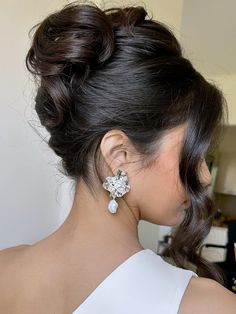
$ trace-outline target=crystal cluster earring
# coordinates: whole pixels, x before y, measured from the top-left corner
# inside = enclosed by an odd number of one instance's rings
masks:
[[[117,212],[118,204],[115,200],[116,197],[121,197],[125,194],[130,190],[127,174],[126,172],[119,169],[118,169],[117,173],[115,176],[111,176],[107,177],[103,183],[103,187],[110,192],[110,196],[113,199],[109,201],[108,208],[109,212],[113,214]]]

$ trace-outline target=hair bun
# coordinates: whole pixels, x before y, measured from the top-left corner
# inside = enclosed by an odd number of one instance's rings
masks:
[[[95,5],[78,4],[77,1],[66,5],[60,10],[49,15],[42,21],[31,28],[29,32],[36,28],[31,45],[25,59],[27,69],[34,75],[40,77],[39,86],[35,100],[36,104],[35,107],[42,125],[49,130],[63,128],[75,110],[75,100],[78,90],[90,74],[95,70],[112,56],[117,38],[115,43],[116,28],[121,28],[129,32],[133,26],[143,22],[147,13],[143,7],[137,7],[115,8],[104,10]]]
[[[95,66],[107,60],[112,54],[114,47],[114,37],[111,22],[103,11],[96,6],[86,5],[78,5],[71,3],[66,5],[63,9],[50,15],[40,23],[34,26],[31,30],[36,26],[39,26],[34,35],[32,46],[28,52],[26,65],[29,71],[34,74],[43,76],[54,75],[58,74],[70,63],[78,65],[82,75],[83,70],[87,73],[88,68]]]

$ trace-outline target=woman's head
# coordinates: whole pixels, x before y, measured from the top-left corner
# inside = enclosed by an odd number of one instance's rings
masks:
[[[213,204],[207,195],[205,185],[209,184],[209,179],[202,181],[201,170],[206,171],[204,159],[208,151],[216,144],[224,117],[225,100],[223,94],[214,84],[207,81],[193,66],[189,60],[183,57],[180,45],[174,35],[166,25],[147,17],[146,10],[142,7],[113,8],[104,11],[95,6],[72,3],[57,12],[50,15],[39,24],[34,36],[32,45],[26,57],[27,69],[40,78],[35,107],[42,124],[50,133],[49,145],[62,160],[63,169],[67,175],[74,179],[82,178],[95,193],[97,181],[100,185],[104,179],[118,168],[126,170],[132,179],[131,189],[137,192],[132,201],[141,208],[142,218],[160,224],[175,225],[178,221],[175,215],[171,216],[177,203],[189,199],[191,203],[182,222],[173,238],[173,257],[179,265],[184,264],[184,255],[189,256],[192,262],[199,263],[200,268],[207,267],[194,252],[208,232],[214,213]],[[109,134],[117,135],[109,140]],[[170,177],[172,168],[176,172]],[[174,189],[174,180],[178,191]],[[191,239],[190,247],[186,246]]]

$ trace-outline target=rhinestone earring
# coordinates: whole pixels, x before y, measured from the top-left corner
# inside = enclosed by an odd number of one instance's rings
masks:
[[[118,204],[115,200],[116,197],[121,197],[130,190],[127,174],[126,172],[119,169],[118,169],[117,173],[115,176],[111,176],[107,177],[103,183],[103,187],[110,192],[110,196],[113,199],[109,201],[108,208],[109,212],[113,214],[117,212]]]

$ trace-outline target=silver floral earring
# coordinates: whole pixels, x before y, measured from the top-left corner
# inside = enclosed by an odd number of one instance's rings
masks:
[[[113,214],[117,212],[118,204],[115,200],[116,197],[121,197],[125,194],[130,190],[127,174],[126,172],[119,169],[118,169],[117,173],[115,176],[111,176],[107,177],[103,183],[103,187],[110,192],[110,196],[113,199],[109,201],[108,208],[109,212]]]

